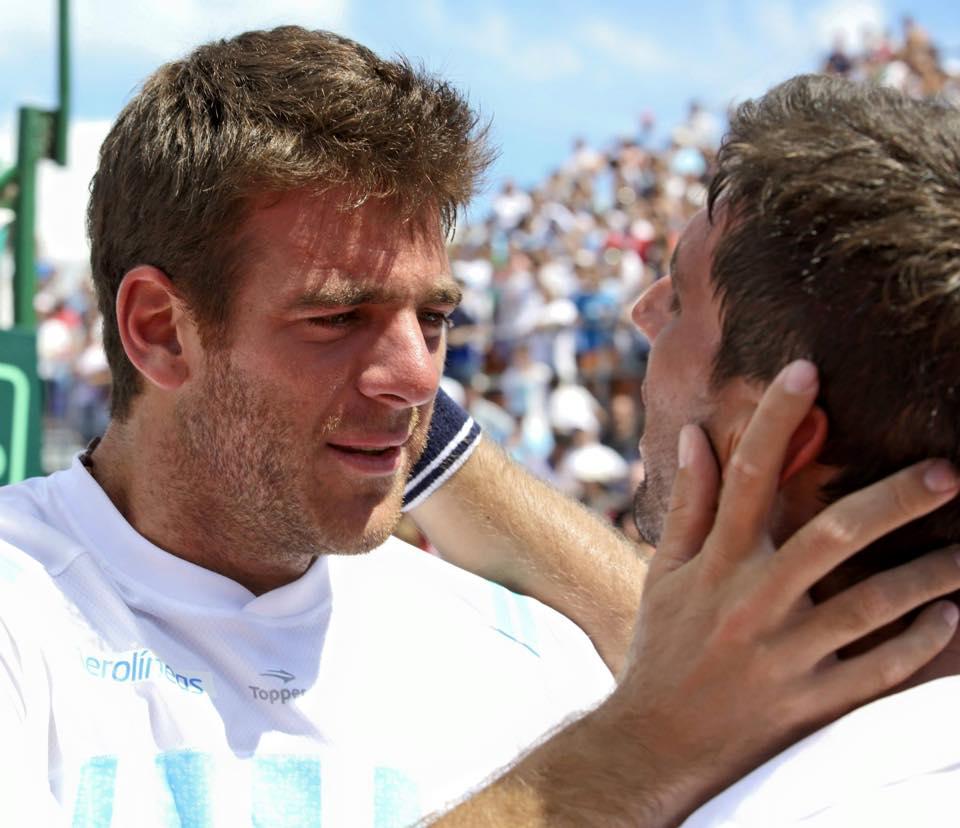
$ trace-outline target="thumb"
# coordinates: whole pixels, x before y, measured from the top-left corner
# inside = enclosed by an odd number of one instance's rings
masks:
[[[696,555],[702,547],[713,525],[716,513],[720,476],[712,448],[706,435],[698,425],[688,424],[681,429],[678,440],[678,466],[662,533],[653,564],[668,570],[677,569]]]

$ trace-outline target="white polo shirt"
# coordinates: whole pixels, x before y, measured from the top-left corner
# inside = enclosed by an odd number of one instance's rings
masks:
[[[148,542],[128,525],[84,467],[77,460],[69,470],[0,490],[0,734],[0,823],[12,825],[219,826],[400,826],[461,798],[564,720],[598,703],[614,687],[611,675],[580,628],[549,608],[448,565],[393,538],[367,555],[320,557],[300,580],[257,597],[232,580],[168,554]]]
[[[696,811],[684,824],[684,828],[777,828],[784,826],[818,828],[918,828],[960,825],[960,676],[952,676],[920,685],[861,707],[796,744],[764,764]]]

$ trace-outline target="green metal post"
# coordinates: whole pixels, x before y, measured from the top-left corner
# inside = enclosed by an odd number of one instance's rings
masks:
[[[70,105],[70,36],[69,25],[69,0],[58,0],[59,16],[58,82],[59,106],[55,116],[56,123],[53,150],[53,160],[64,167],[67,163]]]
[[[18,194],[16,201],[16,216],[13,239],[14,251],[14,325],[31,329],[36,325],[33,303],[36,279],[35,252],[35,226],[37,183],[37,163],[44,154],[43,149],[49,146],[49,115],[35,108],[21,107],[19,111],[19,125],[17,171]]]
[[[30,107],[20,107],[16,166],[10,170],[0,170],[0,205],[13,207],[15,217],[12,229],[12,244],[14,259],[14,329],[0,332],[0,485],[16,482],[24,477],[41,474],[41,453],[42,429],[39,382],[37,374],[36,318],[33,304],[36,287],[36,251],[37,167],[41,159],[49,158],[64,166],[67,162],[70,105],[69,0],[57,0],[59,25],[58,72],[58,108],[52,112]]]
[[[29,107],[21,107],[19,113],[18,155],[15,177],[18,186],[15,207],[16,218],[13,237],[14,257],[14,325],[33,329],[36,323],[33,305],[36,278],[35,223],[37,200],[37,166],[40,159],[49,157],[62,165],[66,165],[69,128],[70,92],[69,0],[58,0],[59,33],[58,66],[59,109],[52,113]]]

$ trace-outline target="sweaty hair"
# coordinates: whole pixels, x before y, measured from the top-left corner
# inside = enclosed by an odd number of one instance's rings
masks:
[[[426,207],[439,214],[443,232],[449,232],[492,158],[484,127],[461,93],[401,58],[388,62],[357,43],[334,34],[291,27],[248,33],[202,46],[184,58],[160,67],[121,113],[102,146],[88,210],[93,278],[104,323],[104,345],[112,373],[112,416],[124,420],[139,389],[139,374],[123,351],[114,307],[122,277],[136,265],[150,264],[166,272],[189,307],[206,345],[213,347],[227,339],[231,295],[237,289],[243,257],[238,234],[255,198],[297,190],[322,193],[336,187],[348,208],[373,198],[392,199],[401,215],[420,214]]]
[[[722,211],[725,229],[715,251],[711,277],[721,305],[721,341],[714,361],[714,385],[739,375],[767,384],[788,361],[802,357],[813,359],[821,374],[820,404],[828,415],[830,433],[819,461],[842,470],[823,494],[830,501],[922,458],[940,456],[960,464],[960,117],[959,111],[940,102],[913,100],[889,88],[857,85],[835,77],[801,76],[781,84],[761,98],[739,106],[721,149],[708,201],[711,219]],[[947,540],[960,540],[960,508],[950,503],[871,550],[875,569],[898,560],[883,550],[913,546],[916,553]]]

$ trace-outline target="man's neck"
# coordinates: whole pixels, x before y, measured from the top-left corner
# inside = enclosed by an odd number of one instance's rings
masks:
[[[104,436],[93,443],[83,457],[84,464],[116,508],[129,524],[140,531],[133,507],[133,497],[136,480],[130,478],[131,465],[129,458],[132,452],[127,427],[111,422]]]
[[[148,436],[159,433],[158,428],[132,420],[124,423],[111,422],[107,432],[88,456],[87,468],[125,520],[142,536],[157,547],[175,556],[230,578],[258,595],[295,580],[305,572],[313,560],[274,562],[265,560],[258,540],[245,537],[233,526],[219,525],[214,493],[199,490],[183,479],[183,472],[171,456],[176,449]],[[209,499],[209,508],[202,506]]]
[[[778,546],[825,508],[821,495],[824,485],[835,474],[834,470],[814,464],[782,487],[774,534]],[[934,659],[904,683],[890,691],[888,695],[943,677],[960,674],[960,630],[946,648]],[[876,573],[863,567],[862,562],[842,564],[813,587],[809,593],[816,603],[821,603]],[[913,621],[913,615],[891,623],[841,650],[841,657],[853,657],[872,649],[906,630]]]

